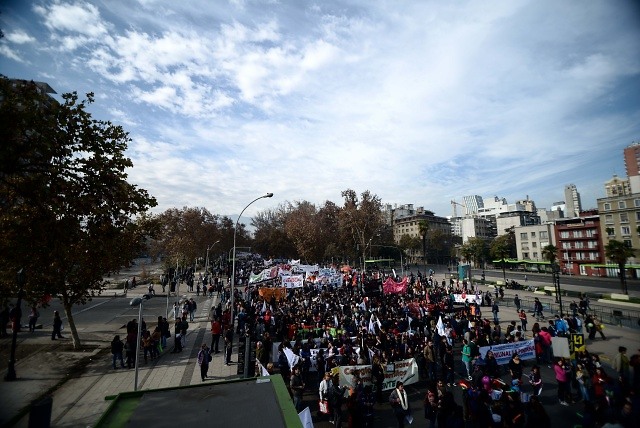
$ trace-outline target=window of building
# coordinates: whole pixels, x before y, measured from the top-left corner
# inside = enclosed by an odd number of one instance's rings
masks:
[[[626,201],[618,201],[618,208],[621,209],[625,209],[626,207]]]
[[[562,242],[562,248],[565,249],[570,249],[571,247],[571,243],[569,242]]]
[[[607,211],[611,210],[611,203],[604,203],[603,207],[605,211]]]
[[[613,215],[611,214],[606,214],[605,217],[605,223],[608,224],[613,224]]]
[[[573,247],[578,248],[584,248],[584,243],[581,241],[577,241],[579,242],[575,242],[575,246]]]
[[[548,232],[546,231],[540,231],[539,236],[540,240],[547,240],[548,238]]]
[[[569,232],[567,231],[561,231],[559,235],[560,237],[560,238],[564,239],[568,239],[569,237]]]
[[[640,222],[640,211],[636,211],[635,213],[635,217],[637,222]]]
[[[573,237],[576,238],[582,238],[583,236],[583,232],[580,230],[575,230],[577,231],[573,231]]]
[[[586,232],[586,237],[592,237],[596,236],[596,229],[588,229],[584,232]]]
[[[528,234],[525,232],[521,233],[520,232],[520,236],[521,240],[528,240]]]
[[[623,240],[624,245],[630,248],[632,247],[632,243],[631,240],[625,239],[627,240]]]
[[[537,242],[532,242],[532,248],[537,248]]]
[[[588,241],[588,248],[597,248],[597,241]]]
[[[533,259],[536,260],[538,259],[538,254],[537,252],[533,252]]]
[[[640,207],[640,199],[635,199],[634,202],[634,206],[636,207]]]
[[[528,259],[529,258],[529,254],[530,253],[527,252],[523,253],[523,257],[524,259]]]
[[[629,236],[630,234],[630,227],[628,226],[621,226],[620,231],[621,229],[621,235],[625,236]]]
[[[534,238],[536,237],[536,232],[534,231],[531,232],[531,237]]]
[[[624,212],[626,213],[620,213],[620,222],[623,223],[627,223],[629,222],[628,213]]]

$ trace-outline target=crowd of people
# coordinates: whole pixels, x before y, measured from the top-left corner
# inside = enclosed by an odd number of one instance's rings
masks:
[[[627,359],[622,351],[615,373],[608,373],[595,356],[583,351],[573,360],[554,358],[551,345],[552,336],[565,336],[583,326],[591,333],[596,324],[589,312],[580,310],[565,317],[555,316],[545,322],[536,322],[528,329],[526,310],[521,308],[513,315],[520,321],[501,322],[498,315],[504,295],[497,287],[496,297],[479,291],[465,281],[436,281],[433,275],[409,274],[407,291],[400,294],[382,294],[381,280],[393,273],[376,272],[366,275],[352,270],[344,273],[342,286],[317,286],[307,281],[302,288],[288,290],[282,298],[262,299],[258,285],[234,296],[237,333],[252,335],[257,343],[256,357],[260,368],[272,372],[277,369],[289,386],[297,411],[302,410],[302,390],[317,390],[321,410],[337,427],[346,419],[351,427],[373,426],[375,412],[383,406],[391,405],[400,428],[417,416],[410,408],[401,381],[390,391],[382,391],[386,365],[413,357],[419,366],[420,386],[425,385],[424,416],[432,427],[472,425],[509,427],[542,426],[549,418],[539,396],[543,388],[556,387],[560,406],[582,401],[581,411],[584,427],[604,426],[606,422],[617,421],[624,427],[633,425],[633,417],[637,417],[638,365],[639,353]],[[522,362],[516,353],[506,365],[498,365],[491,352],[481,355],[479,351],[482,347],[533,339],[536,359]],[[212,310],[212,349],[219,335],[230,330],[229,289],[222,291],[220,304]],[[371,367],[372,383],[365,385],[358,378],[355,385],[341,385],[333,369],[345,365],[367,365]],[[544,385],[540,370],[545,367],[552,370],[557,383]],[[454,305],[454,294],[477,296],[460,305]],[[252,268],[240,265],[237,275],[241,278]],[[486,306],[493,312],[493,321],[482,315]],[[455,400],[454,388],[462,388],[462,399]],[[541,310],[535,303],[532,315],[539,319]],[[279,343],[276,355],[272,355],[273,342]]]
[[[577,352],[574,359],[557,358],[553,356],[552,338],[583,332],[593,341],[598,331],[606,339],[586,299],[571,303],[569,314],[545,316],[542,303],[536,298],[532,307],[525,308],[517,294],[513,298],[514,310],[504,305],[504,290],[500,287],[482,291],[465,281],[447,280],[437,281],[433,273],[408,275],[406,289],[400,293],[383,293],[382,282],[388,278],[401,282],[394,272],[343,272],[341,284],[318,285],[306,280],[301,288],[286,289],[283,293],[263,293],[264,289],[279,288],[278,278],[258,285],[248,284],[253,265],[239,263],[235,281],[246,288],[235,288],[233,315],[235,330],[232,323],[231,288],[218,274],[196,277],[194,282],[197,294],[201,291],[217,299],[210,312],[211,343],[200,343],[197,360],[203,382],[207,377],[212,356],[222,352],[225,364],[230,365],[234,338],[245,334],[251,336],[256,347],[256,374],[279,373],[289,388],[292,400],[298,412],[306,407],[303,394],[311,392],[318,399],[310,406],[318,411],[317,418],[328,420],[337,427],[346,422],[351,427],[373,427],[378,412],[390,407],[400,428],[422,415],[430,427],[486,426],[491,427],[539,427],[551,425],[547,409],[551,403],[541,398],[542,391],[549,388],[556,389],[558,406],[572,406],[581,416],[583,427],[635,426],[639,410],[637,394],[640,389],[640,351],[628,357],[626,348],[621,347],[611,367],[604,367],[597,356],[585,350]],[[403,381],[390,386],[386,381],[388,366],[412,358],[418,366],[417,388],[424,396],[421,409],[412,409]],[[159,317],[157,326],[150,332],[143,323],[141,341],[145,361],[156,358],[166,346],[172,330],[166,318]],[[112,344],[113,368],[133,365],[138,327],[135,319],[127,324],[127,335],[123,343],[117,335]],[[182,350],[190,320],[194,321],[195,301],[189,299],[174,307],[174,353]],[[533,340],[535,352],[532,359],[522,360],[515,352],[506,364],[499,364],[492,351],[481,353],[481,348]],[[342,366],[368,366],[371,381],[355,378],[353,384],[342,384],[337,369]],[[456,301],[455,295],[468,295],[464,303]]]

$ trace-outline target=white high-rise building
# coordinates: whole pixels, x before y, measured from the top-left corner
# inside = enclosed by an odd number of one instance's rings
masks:
[[[483,198],[478,195],[472,195],[468,196],[463,196],[463,200],[466,210],[465,214],[470,215],[478,213],[479,209],[483,208],[484,206]]]
[[[579,214],[582,210],[580,195],[577,188],[574,184],[570,184],[565,186],[565,193],[566,215],[568,218],[579,217]]]

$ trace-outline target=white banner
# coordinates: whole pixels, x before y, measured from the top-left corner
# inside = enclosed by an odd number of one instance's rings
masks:
[[[460,294],[454,294],[454,299],[455,303],[460,303],[464,304],[466,302],[472,303],[477,302],[480,306],[482,302],[482,294],[462,293]]]
[[[304,284],[304,280],[303,275],[291,275],[287,276],[283,276],[281,280],[282,280],[282,286],[288,288],[302,288]]]
[[[535,349],[534,340],[527,340],[518,342],[482,347],[479,348],[480,356],[484,359],[488,351],[491,350],[499,365],[508,364],[513,354],[517,353],[522,361],[526,360],[535,359]]]
[[[394,371],[385,373],[382,389],[384,391],[395,389],[397,381],[401,381],[406,385],[412,384],[418,382],[418,366],[414,358],[405,360],[394,362]],[[339,381],[341,386],[355,387],[357,378],[362,379],[364,386],[369,385],[373,386],[375,391],[375,383],[372,377],[372,365],[358,365],[356,366],[340,366],[334,369],[339,369]]]

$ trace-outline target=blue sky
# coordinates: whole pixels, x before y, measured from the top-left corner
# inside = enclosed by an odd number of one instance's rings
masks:
[[[385,203],[421,205],[444,217],[452,213],[450,200],[473,194],[504,197],[511,203],[528,195],[541,208],[564,199],[563,186],[573,182],[581,194],[584,208],[595,207],[597,198],[604,196],[604,183],[614,175],[625,176],[622,149],[640,137],[640,7],[633,1],[315,1],[209,1],[114,0],[102,1],[8,1],[0,3],[0,27],[6,35],[0,42],[0,73],[9,77],[46,81],[58,92],[95,92],[94,117],[122,125],[133,139],[128,153],[134,164],[129,179],[158,198],[157,213],[171,207],[202,206],[217,214],[236,216],[252,199],[271,191],[275,197],[252,204],[245,216],[287,201],[342,202],[341,190],[372,191]]]

